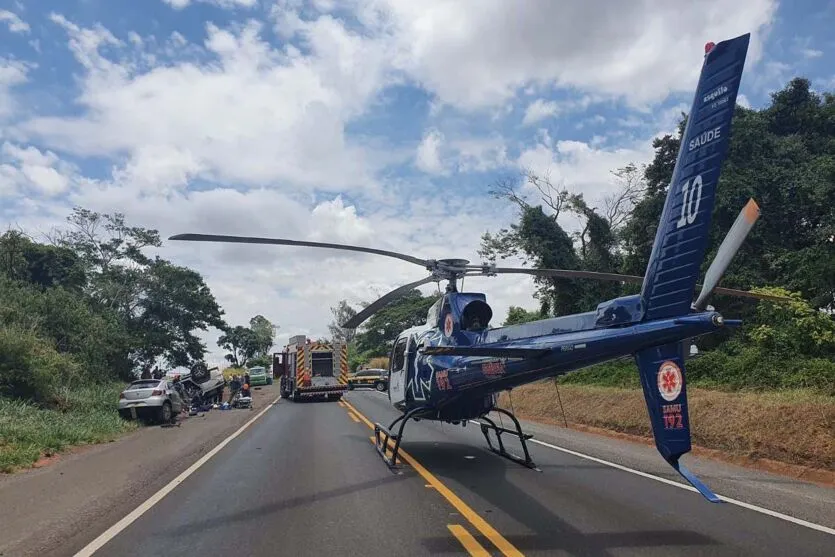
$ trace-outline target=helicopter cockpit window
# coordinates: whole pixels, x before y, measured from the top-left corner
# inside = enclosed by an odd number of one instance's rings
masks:
[[[480,300],[474,300],[467,304],[463,311],[462,320],[462,329],[469,331],[481,331],[487,328],[492,315],[492,310],[488,304]]]
[[[399,371],[403,369],[404,362],[405,356],[406,344],[407,338],[400,338],[397,342],[394,348],[393,355],[391,363],[391,371]]]

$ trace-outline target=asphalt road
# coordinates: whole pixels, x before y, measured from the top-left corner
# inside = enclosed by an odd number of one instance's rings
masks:
[[[109,556],[148,555],[338,555],[370,557],[380,555],[686,555],[831,555],[835,536],[731,504],[713,505],[694,493],[539,445],[531,445],[532,455],[542,472],[529,470],[486,451],[479,428],[410,422],[404,447],[409,463],[393,474],[374,452],[368,420],[388,422],[396,415],[383,396],[373,392],[355,392],[346,397],[348,404],[279,402],[256,423],[230,443],[159,502],[104,545],[95,555]]]

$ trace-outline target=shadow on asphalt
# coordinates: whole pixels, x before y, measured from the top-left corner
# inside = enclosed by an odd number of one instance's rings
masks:
[[[531,531],[523,535],[505,535],[506,539],[521,551],[536,551],[559,550],[578,555],[609,556],[609,549],[621,547],[668,547],[720,545],[717,540],[693,531],[681,530],[639,530],[627,532],[584,533],[575,528],[527,492],[517,487],[507,476],[509,472],[541,475],[510,462],[486,450],[463,444],[415,441],[404,445],[404,449],[437,477],[451,480],[463,485],[492,508],[472,508],[475,512],[488,519],[495,508]],[[440,548],[443,538],[430,541]],[[560,469],[566,467],[545,465],[539,467]],[[479,539],[487,547],[493,544],[484,539]]]
[[[376,488],[380,486],[403,480],[403,477],[393,475],[382,478],[345,487],[288,499],[269,504],[251,508],[238,512],[219,516],[206,520],[189,523],[162,532],[162,534],[171,537],[181,537],[184,530],[191,534],[227,526],[231,523],[239,523],[254,519],[263,519],[264,515],[315,503],[327,499],[338,497],[357,492]]]

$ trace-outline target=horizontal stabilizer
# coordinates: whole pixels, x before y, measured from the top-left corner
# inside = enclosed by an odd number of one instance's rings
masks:
[[[510,348],[477,346],[434,346],[422,348],[421,352],[427,355],[464,356],[480,357],[517,358],[538,358],[546,355],[552,350],[548,349],[528,348]]]

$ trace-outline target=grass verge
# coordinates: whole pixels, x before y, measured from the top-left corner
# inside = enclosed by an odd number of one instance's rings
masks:
[[[784,463],[834,471],[835,467],[835,398],[801,390],[774,392],[731,393],[688,387],[693,444],[698,446],[752,459],[769,459]],[[560,384],[559,389],[568,425],[583,425],[650,438],[652,434],[641,390],[628,388]],[[519,416],[528,420],[562,425],[562,415],[553,382],[543,382],[524,386],[512,391],[512,405]],[[502,393],[500,403],[504,408],[510,408],[507,393]]]
[[[55,409],[45,409],[28,402],[0,397],[0,472],[6,473],[35,464],[40,458],[52,456],[73,446],[101,443],[110,441],[129,431],[136,429],[137,424],[120,419],[115,407],[119,394],[125,387],[121,382],[108,385],[88,386],[72,390],[63,389],[57,392]]]

